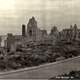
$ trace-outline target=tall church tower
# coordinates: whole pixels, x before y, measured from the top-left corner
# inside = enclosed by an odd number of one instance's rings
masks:
[[[36,40],[37,30],[38,29],[37,26],[37,22],[33,16],[30,20],[29,18],[29,21],[27,25],[27,36],[29,40],[35,41]]]

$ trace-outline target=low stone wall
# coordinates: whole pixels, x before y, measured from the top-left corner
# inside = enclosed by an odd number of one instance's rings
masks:
[[[80,70],[80,56],[73,58],[62,61],[54,62],[55,63],[50,63],[42,65],[36,67],[32,67],[18,70],[14,71],[0,73],[0,79],[49,79],[51,77],[61,74],[70,72],[72,70]]]

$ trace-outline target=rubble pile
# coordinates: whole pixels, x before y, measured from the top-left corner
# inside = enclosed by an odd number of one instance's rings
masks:
[[[54,62],[62,60],[69,58],[71,58],[79,55],[80,54],[79,50],[80,52],[80,48],[77,44],[77,46],[71,43],[67,44],[68,43],[62,43],[61,45],[61,42],[55,45],[49,42],[50,43],[46,42],[48,43],[43,42],[45,43],[37,42],[36,44],[35,42],[31,42],[31,43],[26,44],[26,46],[20,45],[17,46],[16,51],[8,52],[7,53],[5,49],[2,50],[4,51],[0,51],[0,70],[2,71],[16,69],[28,67],[38,66],[42,64]]]

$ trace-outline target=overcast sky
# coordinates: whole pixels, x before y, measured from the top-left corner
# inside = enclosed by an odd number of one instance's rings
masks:
[[[31,16],[35,16],[35,17],[38,22],[38,27],[42,28],[40,29],[45,29],[49,31],[50,31],[51,27],[55,25],[57,26],[60,31],[62,29],[65,28],[69,27],[72,23],[72,25],[76,23],[78,26],[79,28],[80,24],[80,0],[0,0],[0,34],[7,34],[5,33],[11,32],[15,34],[21,34],[21,26],[22,24],[26,24],[27,25],[29,18],[33,17]]]

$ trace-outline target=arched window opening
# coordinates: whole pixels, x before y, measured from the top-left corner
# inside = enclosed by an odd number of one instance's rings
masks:
[[[31,38],[32,34],[32,30],[29,30],[29,35]]]

